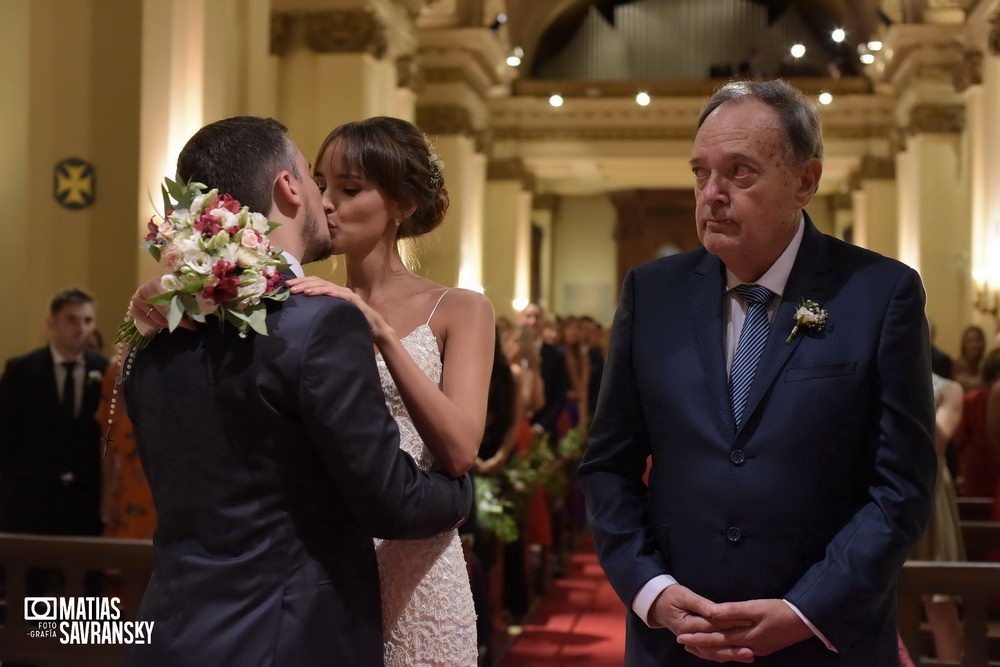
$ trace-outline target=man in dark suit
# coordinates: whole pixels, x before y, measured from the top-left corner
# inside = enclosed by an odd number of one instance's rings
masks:
[[[466,517],[472,501],[469,481],[421,471],[399,447],[396,425],[387,410],[374,359],[372,338],[364,317],[356,307],[339,299],[295,295],[268,309],[267,334],[240,338],[233,329],[211,325],[159,335],[136,357],[126,381],[127,403],[159,519],[154,544],[154,568],[139,615],[156,623],[150,645],[132,647],[129,663],[140,667],[198,665],[379,665],[383,656],[379,582],[372,538],[421,538],[452,528]],[[220,121],[202,128],[186,145],[178,159],[178,176],[217,188],[279,224],[270,241],[285,250],[294,274],[301,275],[300,264],[329,256],[330,239],[321,195],[304,157],[285,136],[285,127],[270,119],[243,117]]]
[[[88,340],[96,325],[93,298],[77,288],[58,293],[52,300],[47,325],[50,336],[49,345],[8,361],[0,385],[0,531],[55,535],[98,535],[101,530],[99,509],[100,481],[100,438],[95,416],[100,397],[101,379],[108,362],[104,357],[88,349]]]
[[[629,608],[626,665],[692,666],[729,660],[772,667],[897,665],[895,586],[897,572],[926,523],[935,471],[929,347],[922,286],[916,272],[899,263],[818,233],[803,210],[816,192],[822,169],[822,143],[817,113],[794,88],[779,82],[728,83],[713,96],[700,117],[691,160],[695,183],[697,229],[704,248],[651,262],[630,272],[624,281],[597,412],[580,474],[601,562],[618,594]],[[825,325],[798,311],[801,299],[814,301],[813,315],[827,314]],[[652,462],[647,486],[642,480],[649,456]]]

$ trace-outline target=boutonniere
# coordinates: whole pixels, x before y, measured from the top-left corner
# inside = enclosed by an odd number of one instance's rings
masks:
[[[88,372],[86,379],[88,383],[96,383],[101,382],[103,378],[103,374],[99,370],[93,369]]]
[[[801,298],[794,315],[795,324],[789,335],[786,339],[786,343],[790,343],[801,330],[809,334],[819,334],[825,329],[828,321],[828,312],[817,303],[811,300]]]

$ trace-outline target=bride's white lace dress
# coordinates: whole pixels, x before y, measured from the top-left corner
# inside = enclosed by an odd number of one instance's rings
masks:
[[[383,612],[385,663],[387,667],[421,665],[476,666],[478,658],[475,611],[464,557],[457,531],[453,530],[428,539],[375,541],[379,569]],[[377,363],[388,407],[398,426],[401,448],[412,456],[421,468],[427,469],[435,462],[417,432],[382,357],[378,354]],[[403,346],[427,376],[436,384],[440,384],[442,364],[435,335],[427,324],[423,324],[401,340]]]

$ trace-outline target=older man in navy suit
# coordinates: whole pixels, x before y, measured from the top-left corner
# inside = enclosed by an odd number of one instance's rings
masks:
[[[895,608],[896,573],[926,524],[935,469],[929,347],[922,286],[916,272],[899,263],[819,233],[803,210],[815,194],[822,171],[822,139],[816,111],[788,84],[777,82],[729,83],[716,93],[702,112],[692,152],[697,229],[704,248],[649,263],[629,272],[624,283],[589,448],[580,471],[601,563],[629,609],[626,665],[687,665],[732,661],[782,667],[898,665]],[[642,478],[649,456],[652,463],[647,487]]]

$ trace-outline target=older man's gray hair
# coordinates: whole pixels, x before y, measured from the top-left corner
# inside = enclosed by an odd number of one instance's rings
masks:
[[[708,116],[722,104],[747,98],[755,98],[775,110],[785,131],[788,151],[794,161],[800,163],[811,158],[823,159],[823,145],[821,125],[816,109],[799,90],[782,80],[762,81],[735,81],[727,83],[718,89],[707,102],[699,117],[697,127],[700,128]]]

